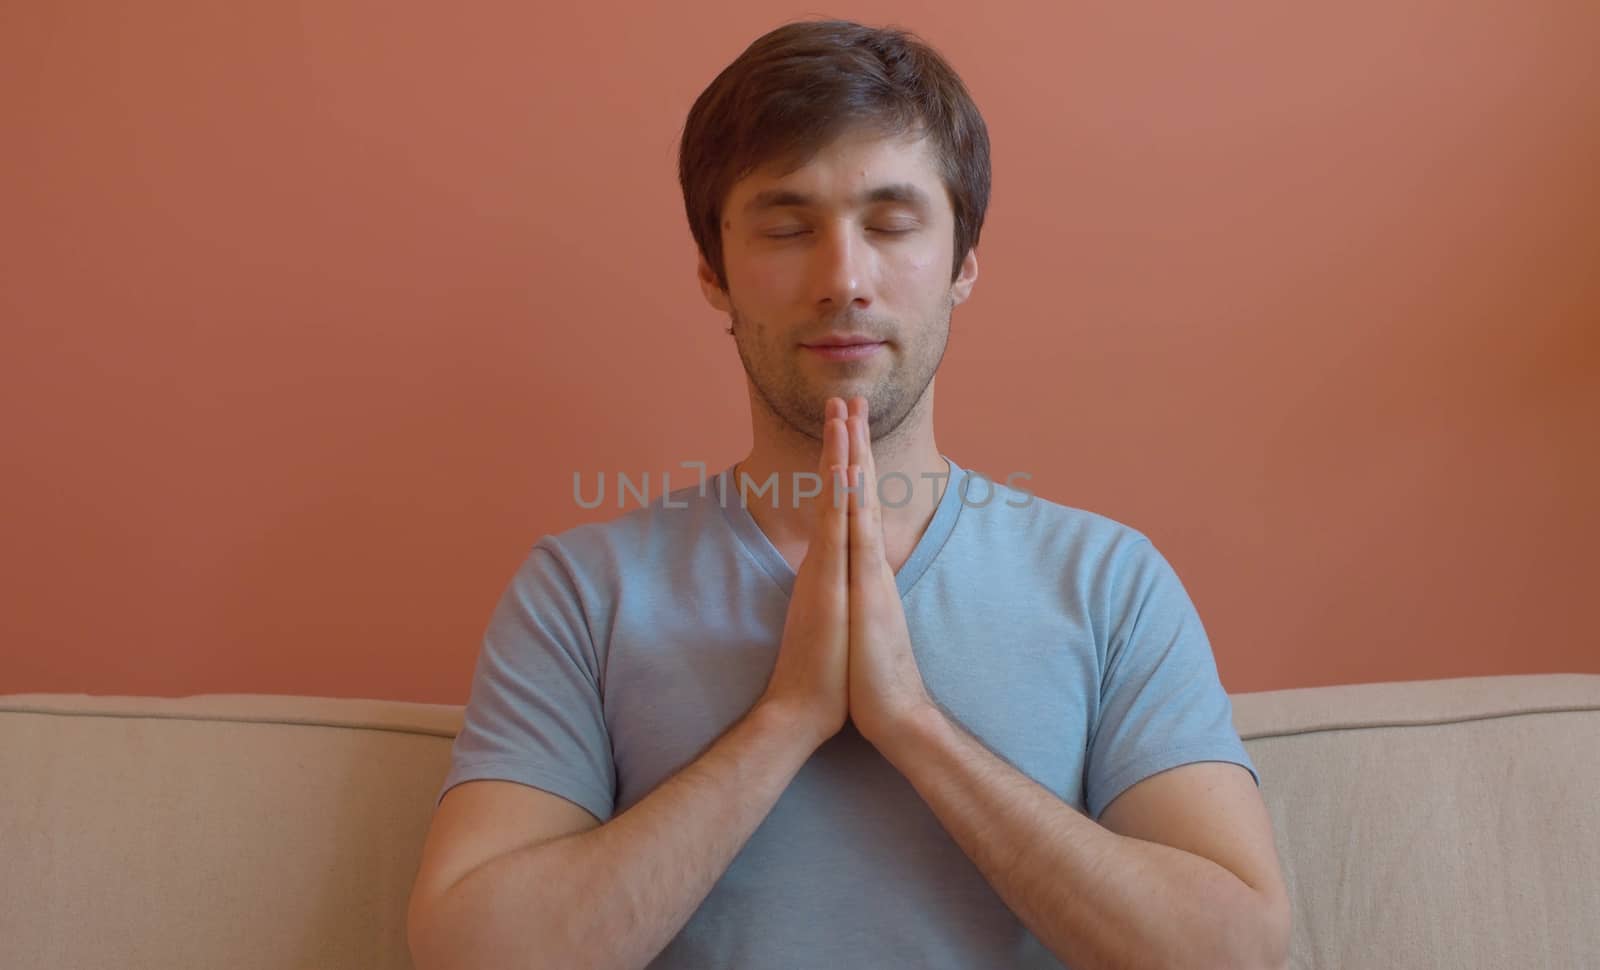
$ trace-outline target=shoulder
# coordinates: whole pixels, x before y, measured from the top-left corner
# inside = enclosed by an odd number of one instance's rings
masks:
[[[717,524],[713,517],[721,514],[714,500],[715,480],[707,480],[704,497],[696,484],[649,497],[646,505],[635,504],[606,520],[582,523],[540,536],[526,555],[521,571],[559,569],[580,592],[615,588],[627,574],[678,557],[687,546],[704,541]]]
[[[950,561],[960,563],[968,576],[1014,590],[1041,596],[1058,596],[1105,634],[1121,619],[1137,613],[1142,603],[1175,601],[1181,586],[1170,564],[1143,530],[1109,515],[1028,492],[1026,482],[983,475],[982,470],[964,470],[959,477],[967,480],[952,541]]]
[[[1044,558],[1073,563],[1113,562],[1153,547],[1147,535],[1131,525],[1101,513],[1059,502],[1028,490],[1026,478],[1018,474],[999,479],[979,469],[962,469],[953,487],[958,491],[961,529],[992,548],[1029,551]]]

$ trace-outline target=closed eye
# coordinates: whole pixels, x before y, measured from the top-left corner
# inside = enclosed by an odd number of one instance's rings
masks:
[[[896,235],[909,233],[915,231],[915,227],[890,228],[886,227],[868,227],[868,231],[883,234]],[[792,231],[768,233],[764,234],[767,238],[782,239],[795,238],[807,234],[810,230],[802,229]]]

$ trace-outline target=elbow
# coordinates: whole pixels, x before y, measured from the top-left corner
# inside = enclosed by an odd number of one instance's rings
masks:
[[[1263,897],[1256,936],[1259,957],[1250,965],[1257,966],[1264,970],[1288,970],[1292,920],[1292,909],[1286,892]]]
[[[408,904],[405,922],[405,937],[414,970],[486,970],[513,965],[530,970],[550,970],[578,965],[552,946],[554,938],[544,936],[526,920],[520,922],[515,936],[507,936],[505,929],[491,926],[484,912],[472,912],[471,903],[447,890],[443,894],[420,900],[415,896]]]
[[[1222,936],[1212,938],[1212,948],[1192,948],[1186,965],[1196,970],[1289,970],[1291,912],[1287,898],[1276,898],[1257,892],[1252,892],[1249,906],[1240,904],[1230,910],[1231,918],[1216,922]]]
[[[464,937],[459,925],[453,926],[447,910],[448,890],[443,893],[427,897],[414,894],[408,905],[405,923],[405,935],[414,970],[473,970],[478,962],[469,946],[470,938]]]
[[[414,967],[418,970],[450,970],[429,933],[428,915],[421,904],[419,895],[413,892],[407,908],[405,920],[405,934],[407,945]]]

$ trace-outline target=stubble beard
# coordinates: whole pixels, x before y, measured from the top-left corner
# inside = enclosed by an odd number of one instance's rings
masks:
[[[840,393],[812,383],[800,369],[799,352],[793,344],[777,345],[765,338],[765,328],[746,319],[734,308],[730,311],[732,335],[748,380],[768,412],[798,434],[821,443],[826,400]],[[867,398],[871,437],[874,442],[893,435],[922,400],[943,358],[948,342],[950,315],[947,311],[941,326],[934,329],[919,355],[899,359],[887,374],[863,390],[853,391]],[[904,346],[896,342],[895,349],[904,352]]]

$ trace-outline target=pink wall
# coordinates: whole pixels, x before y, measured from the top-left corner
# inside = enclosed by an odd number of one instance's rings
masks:
[[[695,458],[720,468],[748,446],[742,374],[722,319],[701,300],[674,170],[676,134],[694,95],[754,37],[811,9],[747,1],[687,15],[668,5],[543,5],[445,13],[436,4],[19,4],[0,29],[0,462],[0,691],[186,694],[243,690],[463,703],[482,630],[501,589],[538,535],[599,517],[573,504],[572,472],[659,472]],[[974,298],[959,310],[939,383],[939,446],[962,463],[997,476],[1027,470],[1038,495],[1114,517],[1148,533],[1173,562],[1201,610],[1229,690],[1517,672],[1600,671],[1594,606],[1600,538],[1600,95],[1592,60],[1600,6],[1583,0],[1324,4],[864,5],[821,13],[910,26],[944,51],[967,80],[992,129],[995,187]]]

